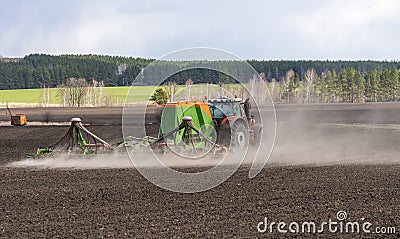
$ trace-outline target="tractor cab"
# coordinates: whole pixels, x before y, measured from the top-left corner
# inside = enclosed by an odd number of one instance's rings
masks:
[[[221,123],[226,121],[225,118],[247,118],[249,121],[251,117],[249,112],[250,106],[250,104],[247,99],[244,103],[241,98],[234,98],[222,97],[224,98],[214,99],[209,99],[208,102],[210,110],[212,117],[217,125],[220,125]],[[243,103],[244,107],[240,107]],[[248,112],[248,116],[246,112]]]
[[[215,118],[224,118],[227,116],[233,116],[242,117],[244,116],[244,112],[240,106],[241,100],[240,98],[222,98],[218,99],[212,99],[208,100],[209,105],[211,113],[214,119]]]

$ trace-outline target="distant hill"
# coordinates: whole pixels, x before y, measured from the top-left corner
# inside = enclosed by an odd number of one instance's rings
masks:
[[[105,86],[126,86],[131,85],[136,76],[149,64],[155,60],[142,58],[96,55],[58,55],[32,54],[21,58],[0,58],[0,89],[20,89],[39,88],[44,84],[50,87],[55,87],[61,84],[67,79],[71,77],[78,78],[84,78],[89,82],[93,80],[103,81]],[[353,68],[361,72],[365,75],[368,71],[376,69],[378,70],[400,68],[400,63],[395,61],[304,61],[278,61],[250,60],[248,61],[259,73],[264,72],[266,80],[270,81],[274,78],[278,81],[291,69],[300,76],[301,81],[305,71],[310,68],[315,68],[318,74],[334,70],[338,72],[343,69],[348,68]],[[224,82],[228,83],[232,80],[222,74],[204,69],[195,69],[175,75],[170,79],[182,85],[186,80],[190,78],[196,82],[209,82],[213,83]],[[148,82],[142,82],[142,84],[152,84],[151,80]]]

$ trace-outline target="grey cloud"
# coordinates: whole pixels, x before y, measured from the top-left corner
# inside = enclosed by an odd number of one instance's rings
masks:
[[[397,2],[389,0],[377,1],[370,0],[358,1],[266,1],[257,0],[235,3],[231,1],[157,1],[153,0],[147,1],[50,1],[11,1],[2,4],[2,9],[8,9],[0,14],[0,54],[8,56],[21,56],[34,52],[40,52],[56,54],[67,53],[89,53],[138,56],[157,58],[172,51],[192,47],[213,47],[229,51],[243,58],[272,59],[397,59],[400,52],[397,42],[399,35],[398,28],[400,20]]]

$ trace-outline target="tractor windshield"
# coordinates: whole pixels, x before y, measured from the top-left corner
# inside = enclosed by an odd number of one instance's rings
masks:
[[[210,111],[212,116],[212,118],[223,118],[223,114],[224,115],[221,109],[220,109],[216,106],[212,104],[209,104]]]
[[[237,110],[235,106],[235,110],[234,108],[234,104],[230,102],[223,102],[219,103],[215,102],[216,103],[210,104],[210,110],[213,117],[214,118],[223,118],[226,116],[241,115],[234,112]],[[239,107],[239,112],[240,110],[240,105]]]

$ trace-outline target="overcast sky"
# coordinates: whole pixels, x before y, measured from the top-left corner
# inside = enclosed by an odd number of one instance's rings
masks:
[[[212,47],[228,51],[245,59],[351,59],[400,60],[400,1],[394,0],[326,1],[322,0],[306,1],[293,0],[289,1],[279,0],[274,1],[250,0],[233,3],[239,1],[187,1],[181,0],[168,1],[142,0],[138,1],[98,0],[94,1],[76,0],[0,0],[0,54],[6,57],[23,56],[32,53],[65,54],[95,54],[158,58],[173,51],[193,47]]]

